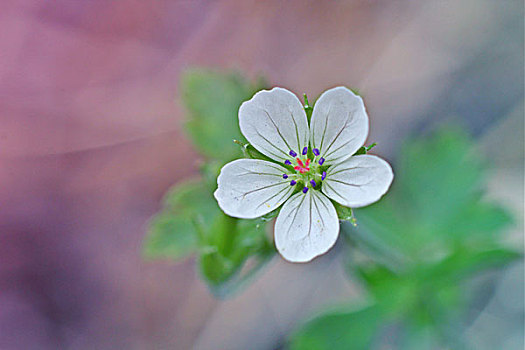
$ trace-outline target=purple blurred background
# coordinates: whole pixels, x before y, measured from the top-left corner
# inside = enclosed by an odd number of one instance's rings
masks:
[[[473,134],[497,148],[502,137],[511,139],[523,150],[523,1],[456,0],[400,1],[70,1],[21,1],[0,1],[0,349],[162,349],[215,348],[242,348],[243,340],[235,340],[234,332],[247,333],[258,325],[271,325],[242,338],[260,339],[261,348],[277,348],[294,324],[321,304],[351,295],[353,289],[338,270],[337,250],[306,267],[274,261],[254,287],[247,290],[234,301],[215,301],[195,272],[193,259],[179,264],[167,262],[144,262],[140,252],[148,218],[159,209],[160,199],[169,186],[196,173],[197,154],[182,133],[179,121],[183,113],[177,93],[178,76],[186,67],[197,66],[238,69],[253,77],[263,73],[272,85],[285,86],[299,94],[306,91],[311,98],[339,83],[358,88],[366,101],[371,121],[371,140],[381,143],[377,152],[391,160],[404,136],[448,120],[461,123]],[[520,194],[496,180],[491,192],[522,218],[523,168],[522,152],[510,150],[497,167],[510,170],[505,179],[522,190]],[[334,266],[336,276],[310,295],[307,288],[320,277],[325,266]],[[274,306],[269,316],[263,311],[268,303]],[[486,146],[487,154],[495,150]]]

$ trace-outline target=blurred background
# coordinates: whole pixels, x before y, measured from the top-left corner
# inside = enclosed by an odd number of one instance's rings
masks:
[[[173,183],[197,176],[199,155],[181,129],[183,114],[179,86],[182,71],[195,66],[239,70],[252,79],[263,75],[271,86],[283,86],[299,94],[306,92],[312,100],[328,88],[343,84],[357,89],[364,98],[371,121],[370,142],[379,142],[374,152],[391,161],[396,169],[396,155],[406,136],[423,134],[448,121],[461,125],[475,139],[477,152],[489,163],[487,198],[507,207],[515,221],[503,234],[509,247],[523,249],[524,11],[522,1],[461,0],[389,1],[38,1],[22,0],[0,2],[0,247],[0,349],[279,349],[298,323],[327,306],[359,296],[360,289],[344,275],[341,245],[309,264],[288,264],[276,255],[248,287],[226,301],[214,298],[196,272],[194,258],[176,264],[167,260],[144,261],[142,248],[148,220],[160,209],[162,196]],[[476,349],[523,349],[523,263],[515,263],[503,271],[465,332]]]

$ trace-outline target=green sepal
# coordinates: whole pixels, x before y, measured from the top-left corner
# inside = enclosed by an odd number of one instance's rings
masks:
[[[351,223],[354,227],[357,226],[357,221],[353,214],[353,212],[352,208],[346,207],[334,201],[332,201],[333,204],[336,210],[338,217],[339,220],[343,221],[347,221]]]
[[[304,109],[307,116],[308,123],[310,123],[311,118],[313,111],[313,106],[310,105],[308,98],[306,93],[303,94],[304,100]]]
[[[374,142],[369,146],[363,146],[357,150],[354,154],[354,156],[356,155],[360,155],[365,154],[370,150],[378,144]]]
[[[349,90],[353,92],[355,95],[360,96],[361,96],[360,93],[360,91],[358,89],[354,88],[349,88]]]
[[[250,159],[257,159],[264,160],[272,162],[274,162],[273,160],[260,152],[252,146],[252,145],[248,143],[244,143],[241,141],[237,140],[233,140],[234,143],[240,146],[244,157]]]
[[[270,221],[274,218],[277,217],[281,209],[281,207],[278,208],[274,210],[269,213],[266,214],[259,218],[264,222]]]

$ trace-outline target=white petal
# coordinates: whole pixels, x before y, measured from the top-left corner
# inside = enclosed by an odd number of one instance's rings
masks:
[[[377,201],[386,193],[392,182],[394,176],[390,165],[384,160],[378,157],[371,155],[359,155],[350,158],[328,169],[326,178],[322,183],[322,192],[332,199],[344,206],[355,208],[365,206],[373,203]]]
[[[240,159],[229,163],[223,167],[217,180],[218,188],[214,194],[219,206],[226,214],[234,217],[247,219],[259,217],[272,211],[280,206],[293,193],[293,186],[290,186],[290,180],[285,180],[282,176],[286,171],[286,169],[276,164],[267,161],[247,159]]]
[[[328,198],[318,191],[310,189],[306,194],[299,192],[293,196],[285,203],[278,216],[276,222],[274,235],[276,248],[285,259],[292,262],[306,262],[326,252],[333,246],[337,239],[339,232],[339,226],[338,217],[335,208]]]
[[[364,143],[368,135],[368,118],[362,98],[356,95],[348,89],[344,87],[336,87],[323,93],[315,103],[311,121],[311,140],[313,147],[319,149],[321,157],[325,158],[325,164],[333,164],[340,162],[354,154]]]
[[[243,103],[239,110],[239,122],[241,131],[248,141],[260,152],[273,159],[280,162],[290,158],[289,152],[292,150],[298,154],[300,154],[303,148],[308,145],[309,137],[309,131],[307,119],[304,109],[300,101],[294,94],[287,90],[282,88],[275,88],[269,91],[265,90],[256,93],[252,99]]]

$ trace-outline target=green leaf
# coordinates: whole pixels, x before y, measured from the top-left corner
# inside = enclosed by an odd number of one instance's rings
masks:
[[[434,327],[427,324],[416,324],[412,323],[408,325],[403,333],[399,349],[408,350],[429,350],[440,349],[436,346],[440,343],[439,335]]]
[[[243,220],[230,217],[222,213],[212,195],[211,190],[200,181],[186,181],[173,187],[165,196],[163,210],[151,220],[144,247],[144,255],[148,258],[168,258],[176,260],[186,257],[191,254],[197,252],[199,256],[199,268],[204,279],[211,291],[218,296],[223,297],[235,291],[255,274],[273,255],[275,250],[265,231],[265,223],[260,220]],[[251,257],[255,262],[246,269],[241,269]]]
[[[468,241],[475,245],[484,243],[487,241],[493,241],[497,240],[502,229],[510,225],[513,221],[511,216],[504,208],[492,203],[481,202],[478,198],[474,198],[472,201],[459,210],[450,220],[446,221],[442,227],[442,231],[449,236],[451,240],[460,241]]]
[[[230,294],[240,286],[261,267],[265,264],[274,253],[274,249],[265,232],[265,224],[258,220],[245,220],[232,218],[225,215],[219,215],[214,222],[212,227],[207,233],[203,239],[199,263],[201,273],[213,293],[220,297]],[[240,270],[249,257],[254,257],[255,263],[245,271]]]
[[[473,251],[469,249],[459,249],[443,260],[436,264],[434,264],[419,270],[420,278],[427,277],[429,281],[433,286],[455,284],[482,271],[495,268],[501,268],[521,257],[522,253],[504,248],[492,248],[492,249],[480,251]]]
[[[241,103],[251,98],[255,92],[263,88],[262,83],[252,84],[237,73],[224,73],[216,71],[201,69],[190,69],[183,73],[180,85],[181,97],[187,112],[185,119],[185,127],[194,144],[202,154],[210,158],[219,159],[226,162],[236,157],[240,154],[238,147],[231,141],[235,139],[239,140],[243,139],[239,129],[238,112]]]
[[[455,216],[458,211],[463,209],[482,189],[484,175],[481,161],[473,150],[473,144],[467,134],[458,129],[445,128],[440,130],[432,137],[409,140],[402,149],[399,170],[397,174],[397,185],[402,196],[403,205],[402,209],[406,212],[406,216],[412,221],[416,220],[421,228],[439,230],[443,224]]]
[[[224,164],[224,162],[218,160],[210,159],[200,164],[199,169],[204,181],[207,186],[210,193],[213,193],[217,187],[217,177],[219,176],[221,168]]]
[[[183,217],[174,215],[166,212],[161,212],[154,217],[149,224],[148,233],[143,249],[144,256],[147,258],[169,258],[177,260],[185,257],[193,253],[196,248],[196,236],[193,225],[190,221]]]
[[[328,312],[308,322],[292,335],[289,347],[293,350],[320,350],[345,349],[366,350],[371,349],[371,345],[381,321],[381,314],[376,306],[368,306],[357,310]]]
[[[185,257],[195,252],[198,245],[198,233],[194,221],[199,220],[204,222],[204,227],[209,226],[203,218],[212,220],[215,217],[221,214],[214,198],[201,181],[186,181],[172,187],[165,196],[163,210],[159,213],[150,221],[143,251],[146,258],[169,258],[177,260]]]
[[[402,150],[399,165],[395,170],[395,180],[389,193],[378,203],[355,211],[355,215],[361,226],[348,233],[366,245],[371,242],[375,243],[374,249],[379,248],[380,255],[400,257],[404,264],[419,261],[433,261],[447,255],[455,246],[468,244],[487,245],[498,241],[498,234],[512,219],[502,208],[481,201],[484,176],[483,164],[474,151],[473,144],[465,133],[456,128],[442,128],[434,136],[408,140]]]

